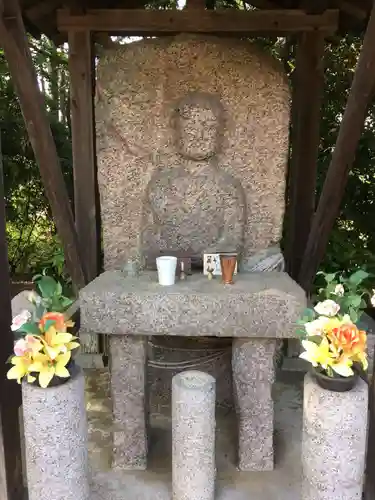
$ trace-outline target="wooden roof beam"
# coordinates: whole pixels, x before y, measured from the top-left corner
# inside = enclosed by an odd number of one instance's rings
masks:
[[[338,0],[337,2],[336,0],[337,8],[338,8],[347,14],[357,19],[362,21],[366,19],[369,13],[365,10],[367,9],[362,8],[354,3],[351,2],[346,0]]]
[[[247,0],[246,3],[260,9],[266,9],[273,10],[278,8],[277,4],[269,0]]]
[[[264,10],[241,11],[233,9],[223,10],[203,10],[197,16],[195,11],[190,9],[180,11],[176,10],[96,9],[98,10],[88,10],[84,15],[74,15],[68,10],[58,10],[57,25],[59,31],[101,31],[115,33],[125,33],[129,36],[150,36],[163,34],[190,33],[230,34],[238,36],[243,36],[251,34],[276,34],[280,35],[306,31],[318,31],[328,34],[334,33],[338,26],[338,10],[328,10],[319,15],[311,15],[301,10]]]
[[[38,22],[42,18],[50,14],[62,4],[61,0],[44,0],[28,8],[23,11],[23,15],[27,18],[32,22]]]

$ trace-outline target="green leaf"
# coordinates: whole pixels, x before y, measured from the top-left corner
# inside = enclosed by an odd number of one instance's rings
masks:
[[[62,297],[61,300],[61,304],[64,309],[65,310],[70,307],[73,303],[73,300],[70,299],[66,297]]]
[[[14,339],[17,340],[18,340],[25,337],[25,333],[19,331],[15,331],[13,332],[14,336]]]
[[[304,337],[306,336],[306,332],[304,328],[302,326],[298,326],[296,329],[296,333],[298,336],[302,336]]]
[[[327,283],[331,283],[335,278],[337,273],[331,273],[329,274],[325,274],[325,279]]]
[[[351,319],[353,323],[356,323],[358,320],[358,315],[356,310],[350,308],[349,310],[349,314]]]
[[[46,321],[45,322],[44,327],[44,331],[47,331],[50,327],[55,325],[56,321],[54,320],[48,320]]]
[[[308,336],[307,339],[308,340],[317,344],[317,346],[318,344],[319,346],[322,341],[322,336],[318,335],[313,335],[315,336]]]
[[[370,276],[367,272],[362,270],[358,270],[349,277],[349,280],[348,280],[351,285],[357,286],[364,280]]]
[[[37,285],[41,293],[42,297],[49,298],[53,297],[54,296],[56,291],[57,285],[56,281],[53,278],[49,276],[43,276],[37,283]]]
[[[329,284],[328,285],[326,289],[326,293],[329,295],[330,295],[334,294],[336,286],[337,286],[337,282],[333,282]]]
[[[28,334],[40,334],[40,331],[37,324],[35,323],[26,323],[16,330],[18,332]]]
[[[357,295],[349,295],[347,299],[349,304],[349,308],[351,305],[351,307],[356,308],[360,306],[361,302],[361,297]]]
[[[313,320],[315,317],[315,313],[313,309],[307,308],[303,310],[302,315],[302,319],[304,322],[308,322]]]
[[[38,304],[35,308],[35,318],[39,320],[40,320],[43,315],[47,312],[45,306],[42,304]]]
[[[61,296],[62,292],[62,287],[60,283],[58,282],[57,281],[55,295],[60,296]]]

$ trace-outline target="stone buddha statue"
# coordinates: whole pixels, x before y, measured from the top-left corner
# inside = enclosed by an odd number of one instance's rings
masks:
[[[243,247],[246,207],[245,193],[239,181],[219,166],[219,159],[225,125],[225,113],[219,98],[212,94],[194,92],[188,94],[175,104],[172,119],[172,129],[177,158],[176,163],[161,166],[155,170],[147,186],[145,195],[141,236],[141,251],[144,256],[153,256],[164,251],[183,252],[200,261],[204,252],[241,252]]]

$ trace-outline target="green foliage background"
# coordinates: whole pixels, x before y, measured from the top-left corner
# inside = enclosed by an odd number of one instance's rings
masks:
[[[10,77],[4,55],[0,48],[0,113],[2,141],[4,180],[6,197],[7,225],[10,268],[12,275],[32,275],[49,266],[55,275],[61,275],[63,271],[63,257],[48,203],[45,196],[38,169],[25,129],[21,113]],[[328,272],[353,270],[358,267],[364,267],[375,273],[375,162],[374,105],[371,105],[368,117],[348,184],[340,215],[333,231],[322,269]],[[37,40],[30,38],[34,62],[50,119],[69,193],[73,200],[71,145],[70,134],[69,79],[67,68],[67,48],[57,48],[46,37]],[[323,183],[337,135],[361,46],[361,37],[348,36],[331,40],[326,44],[325,57],[326,71],[318,171],[317,198]],[[293,48],[283,39],[263,39],[258,41],[270,50],[280,59],[291,77],[294,69]],[[231,7],[244,8],[244,4],[235,0],[217,0],[216,7]],[[148,7],[166,8],[175,6],[175,1],[154,0]],[[207,0],[207,8],[213,7]]]

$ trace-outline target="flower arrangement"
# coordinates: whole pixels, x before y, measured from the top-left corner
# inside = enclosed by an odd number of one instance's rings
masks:
[[[302,345],[304,349],[300,357],[311,363],[313,367],[329,377],[352,377],[356,371],[366,371],[368,366],[366,353],[367,337],[366,332],[358,328],[356,324],[366,303],[365,297],[370,294],[363,285],[363,281],[370,276],[365,271],[359,270],[347,278],[333,274],[323,274],[327,286],[319,288],[318,301],[312,309],[307,309],[303,318],[300,322],[303,326],[303,336]],[[370,300],[375,303],[375,296],[373,295]]]
[[[32,312],[25,310],[15,317],[11,327],[18,339],[14,345],[14,353],[7,361],[13,365],[7,373],[7,379],[15,379],[19,384],[24,378],[30,383],[37,382],[43,388],[48,387],[55,376],[67,380],[70,376],[68,366],[72,358],[72,354],[79,346],[78,339],[66,330],[75,324],[66,319],[62,311],[73,302],[62,295],[62,289],[61,285],[48,276],[38,276],[37,281],[37,289],[39,294],[33,292],[28,296],[33,305]],[[49,308],[59,309],[58,311]]]

